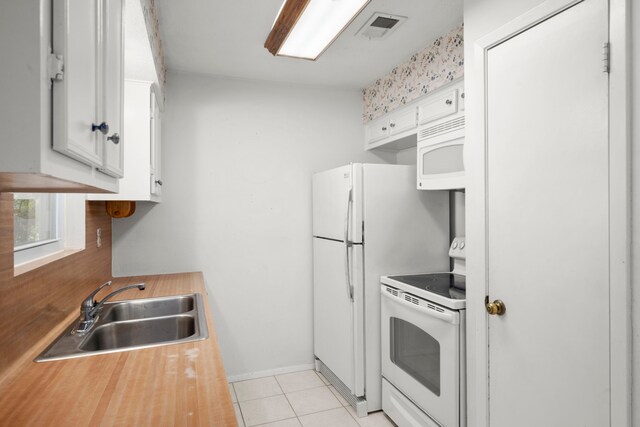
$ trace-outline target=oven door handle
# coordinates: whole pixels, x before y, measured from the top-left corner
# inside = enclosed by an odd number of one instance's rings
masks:
[[[448,311],[444,312],[440,312],[432,309],[423,307],[407,301],[402,297],[399,296],[397,297],[387,292],[385,288],[381,288],[381,292],[383,296],[393,302],[413,309],[419,312],[439,319],[451,324],[455,325],[459,324],[459,317],[457,312],[452,312]],[[405,294],[400,292],[399,295],[403,295]]]

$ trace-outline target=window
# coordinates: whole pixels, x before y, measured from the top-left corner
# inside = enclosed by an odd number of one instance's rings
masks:
[[[53,257],[50,261],[84,248],[84,195],[71,194],[27,193],[14,193],[14,267],[20,267],[33,261],[41,261]],[[24,271],[16,271],[15,274],[19,274]]]

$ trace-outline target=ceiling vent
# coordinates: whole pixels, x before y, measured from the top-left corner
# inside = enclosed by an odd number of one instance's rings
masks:
[[[407,17],[397,16],[385,13],[376,12],[372,15],[356,34],[356,36],[364,37],[371,40],[376,39],[383,39],[387,37],[392,33],[406,21]]]

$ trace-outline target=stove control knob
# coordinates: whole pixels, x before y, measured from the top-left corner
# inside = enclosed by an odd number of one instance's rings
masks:
[[[465,242],[463,241],[461,241],[459,247],[461,248],[459,249],[464,249],[465,245]]]
[[[454,240],[453,244],[452,245],[452,249],[457,249],[458,245],[458,242]]]

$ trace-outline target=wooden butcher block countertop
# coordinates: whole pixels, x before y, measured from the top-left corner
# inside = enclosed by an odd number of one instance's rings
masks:
[[[208,303],[202,273],[183,273],[178,274],[123,278],[115,279],[110,289],[144,281],[148,284],[145,291],[132,290],[123,292],[113,300],[201,293],[205,303],[209,334],[209,339],[194,342],[64,360],[36,363],[31,361],[79,315],[73,312],[61,325],[52,325],[52,332],[34,347],[33,353],[0,384],[0,426],[208,426],[237,426],[236,420]],[[107,291],[103,290],[98,297],[106,295]]]

